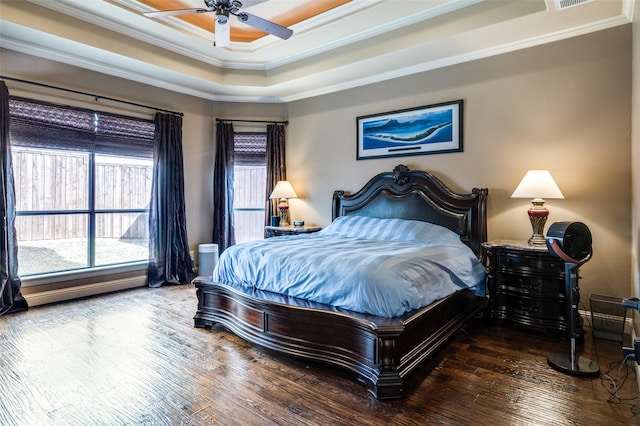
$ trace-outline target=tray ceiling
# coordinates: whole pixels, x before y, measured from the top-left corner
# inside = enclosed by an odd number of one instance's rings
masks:
[[[247,12],[291,28],[295,32],[288,41],[259,32],[231,17],[231,46],[227,48],[213,47],[214,14],[183,15],[179,17],[147,18],[141,14],[148,11],[206,7],[202,0],[167,1],[163,0],[24,0],[20,1],[0,1],[0,47],[42,57],[212,100],[244,102],[286,102],[316,96],[580,35],[632,22],[635,2],[630,0],[271,0],[246,8]]]

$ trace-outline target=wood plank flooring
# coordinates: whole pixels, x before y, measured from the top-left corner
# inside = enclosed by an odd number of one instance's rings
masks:
[[[378,402],[349,373],[336,368],[295,359],[251,345],[222,329],[204,330],[192,327],[196,306],[195,287],[188,285],[153,289],[143,288],[31,309],[26,312],[0,317],[0,425],[398,425],[640,425],[640,401],[631,361],[623,365],[620,344],[587,336],[585,344],[579,344],[576,352],[598,362],[606,376],[592,379],[566,375],[547,367],[546,356],[552,352],[568,352],[569,342],[484,323],[470,326],[410,378],[404,399]]]

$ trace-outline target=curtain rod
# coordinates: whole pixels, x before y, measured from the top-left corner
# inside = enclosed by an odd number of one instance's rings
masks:
[[[164,112],[180,116],[185,115],[181,112],[178,112],[141,104],[119,99],[94,94],[56,86],[25,80],[0,75],[0,79],[33,85],[50,89],[53,89],[86,96],[92,97],[96,100],[106,100],[143,108],[155,110],[160,112]]]
[[[216,118],[216,122],[235,122],[256,123],[264,123],[281,124],[288,125],[289,123],[288,121],[284,121],[262,120],[256,120],[234,119],[226,119]]]

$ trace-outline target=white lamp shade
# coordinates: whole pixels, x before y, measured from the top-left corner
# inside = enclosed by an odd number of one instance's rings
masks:
[[[519,198],[561,199],[565,198],[548,170],[529,170],[519,184],[511,196],[511,198]]]
[[[278,181],[275,187],[270,196],[270,199],[282,199],[297,198],[297,195],[289,181]]]

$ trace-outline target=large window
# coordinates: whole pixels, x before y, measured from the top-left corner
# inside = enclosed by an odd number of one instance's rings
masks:
[[[266,179],[266,133],[239,133],[234,134],[234,226],[236,243],[264,238]]]
[[[13,167],[16,192],[16,227],[18,242],[19,276],[26,276],[143,261],[148,260],[148,209],[153,171],[153,149],[154,125],[152,121],[37,102],[11,97],[10,104]]]

